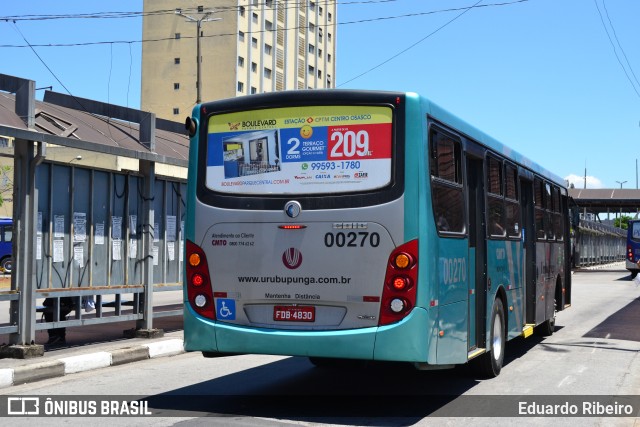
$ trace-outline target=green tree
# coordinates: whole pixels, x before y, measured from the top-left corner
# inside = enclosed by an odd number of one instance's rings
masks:
[[[622,215],[620,216],[622,217],[616,218],[614,220],[614,227],[625,229],[625,230],[628,229],[628,221],[632,219],[630,216]]]

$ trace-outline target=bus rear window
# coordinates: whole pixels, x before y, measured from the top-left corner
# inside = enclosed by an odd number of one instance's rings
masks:
[[[298,194],[326,194],[362,192],[383,188],[391,183],[392,163],[392,108],[379,106],[307,106],[301,107],[276,108],[210,115],[208,124],[206,187],[216,192],[241,195]]]
[[[640,221],[633,221],[635,222],[630,222],[630,227],[629,238],[634,241],[640,242]]]

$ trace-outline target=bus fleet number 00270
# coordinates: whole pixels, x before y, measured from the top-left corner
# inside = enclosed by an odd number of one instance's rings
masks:
[[[325,234],[324,239],[324,243],[326,247],[363,247],[366,245],[373,247],[378,247],[380,243],[380,235],[376,232],[368,233],[370,232],[338,232],[336,233],[330,232]]]

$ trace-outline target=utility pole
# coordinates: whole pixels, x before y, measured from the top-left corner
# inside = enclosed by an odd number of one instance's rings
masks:
[[[201,76],[201,27],[203,22],[219,21],[223,18],[212,18],[209,16],[216,12],[212,10],[207,10],[205,11],[203,6],[198,6],[197,13],[203,15],[198,19],[191,16],[184,14],[180,8],[175,9],[175,14],[186,18],[188,22],[196,23],[197,32],[196,36],[197,46],[197,57],[196,61],[197,67],[197,76],[196,80],[197,96],[196,103],[201,104],[201,87],[202,83]]]

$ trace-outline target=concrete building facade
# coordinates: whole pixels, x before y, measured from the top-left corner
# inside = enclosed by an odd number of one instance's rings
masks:
[[[203,102],[232,97],[284,90],[326,88],[335,88],[336,54],[336,2],[332,0],[304,0],[294,1],[272,0],[144,0],[141,107],[145,111],[152,111],[160,118],[180,120],[189,114],[196,103],[198,82],[197,39],[200,38],[200,95]]]

